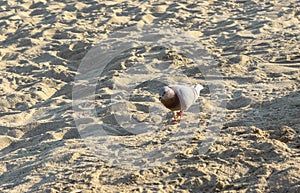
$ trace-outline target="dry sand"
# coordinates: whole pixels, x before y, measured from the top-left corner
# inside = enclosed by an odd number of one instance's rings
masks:
[[[300,1],[295,0],[287,1],[242,0],[224,1],[211,0],[194,2],[178,1],[77,1],[73,0],[57,1],[42,0],[0,1],[0,104],[0,192],[137,192],[300,192],[300,48]],[[159,160],[157,166],[133,170],[122,167],[122,162],[114,164],[95,155],[80,136],[73,116],[72,97],[75,76],[84,56],[99,42],[107,39],[109,35],[132,26],[142,31],[143,27],[154,24],[160,26],[167,26],[183,31],[190,32],[204,48],[206,55],[212,56],[216,62],[215,66],[205,66],[213,70],[218,68],[222,74],[223,81],[217,83],[225,88],[227,106],[222,109],[226,116],[215,125],[221,129],[207,153],[199,155],[198,150],[203,147],[206,130],[215,109],[210,90],[201,71],[192,68],[188,57],[174,51],[172,47],[156,49],[150,45],[141,45],[136,49],[129,49],[117,55],[98,78],[100,83],[96,90],[96,113],[99,120],[80,120],[91,128],[96,128],[104,124],[114,126],[118,123],[112,111],[110,98],[115,88],[125,86],[136,77],[125,74],[137,61],[144,64],[144,68],[151,72],[150,79],[166,68],[181,69],[192,82],[206,85],[206,90],[201,94],[200,107],[201,112],[195,114],[186,112],[181,123],[195,120],[200,122],[197,132],[191,141],[176,139],[179,145],[170,147],[163,152],[164,157],[172,156],[166,161]],[[139,144],[149,142],[147,148],[160,149],[173,131],[184,132],[180,125],[166,123],[166,110],[157,99],[156,91],[160,84],[154,81],[149,81],[144,85],[132,91],[132,98],[128,103],[129,115],[139,123],[143,123],[143,129],[155,130],[158,137],[151,141],[151,136],[135,135],[118,130],[111,130],[116,140],[131,139],[129,148],[139,148]],[[155,108],[159,115],[150,120],[147,116],[150,106]],[[165,82],[177,79],[171,75]],[[129,126],[136,132],[134,125]],[[141,159],[138,153],[135,158]]]

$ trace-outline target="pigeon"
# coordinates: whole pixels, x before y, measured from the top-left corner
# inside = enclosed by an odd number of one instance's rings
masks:
[[[173,111],[179,111],[174,116],[173,120],[175,121],[179,121],[184,111],[188,110],[188,109],[198,98],[203,87],[202,85],[196,84],[195,86],[191,87],[192,86],[176,85],[171,85],[160,88],[159,93],[159,99],[162,104],[167,108]]]

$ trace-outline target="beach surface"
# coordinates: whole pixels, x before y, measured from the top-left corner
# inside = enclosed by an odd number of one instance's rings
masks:
[[[26,0],[18,1],[0,1],[0,193],[31,193],[150,192],[204,192],[263,192],[296,193],[300,191],[300,0],[282,1],[246,0],[221,1],[214,0],[200,1],[142,1],[128,0],[106,1],[44,0],[38,1]],[[170,123],[171,113],[157,100],[160,86],[179,83],[188,85],[202,84],[204,88],[197,102],[183,115],[180,123]]]

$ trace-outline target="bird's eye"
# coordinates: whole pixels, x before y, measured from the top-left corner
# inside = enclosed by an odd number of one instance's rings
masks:
[[[163,94],[164,96],[166,92],[164,90]]]

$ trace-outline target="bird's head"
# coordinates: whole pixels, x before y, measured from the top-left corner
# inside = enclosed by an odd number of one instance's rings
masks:
[[[167,86],[163,86],[165,87],[160,88],[159,93],[159,100],[161,101],[162,99],[166,100],[167,99],[173,98],[175,95],[175,93],[173,89]]]

